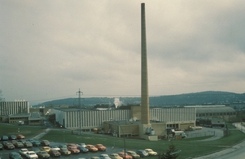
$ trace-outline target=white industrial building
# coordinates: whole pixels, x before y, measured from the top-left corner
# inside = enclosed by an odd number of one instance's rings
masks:
[[[1,101],[0,104],[0,116],[6,116],[14,114],[20,114],[29,113],[29,102],[27,101],[22,100],[18,100],[16,101]]]
[[[68,109],[57,108],[52,110],[51,114],[55,114],[55,120],[61,125],[65,128],[73,130],[77,130],[88,131],[92,130],[95,128],[102,128],[109,132],[109,126],[105,127],[105,125],[112,124],[116,121],[123,123],[122,127],[127,126],[129,130],[131,124],[132,129],[138,129],[138,125],[137,127],[133,124],[141,121],[141,106],[135,106],[128,110],[122,110],[118,109],[114,110],[106,110],[100,111],[96,110]],[[169,127],[183,130],[188,128],[190,126],[195,126],[196,116],[196,108],[159,108],[157,109],[150,109],[151,124],[154,129],[158,134],[163,135],[167,133],[166,130]],[[133,133],[138,135],[138,130]]]

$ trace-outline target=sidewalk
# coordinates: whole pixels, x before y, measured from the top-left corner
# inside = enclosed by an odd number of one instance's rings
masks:
[[[44,136],[46,133],[50,131],[50,128],[45,129],[42,133],[41,133],[34,137],[33,138],[33,139],[37,139],[37,140]]]
[[[198,157],[193,159],[213,159],[224,155],[235,151],[240,148],[245,147],[245,141],[242,142],[238,144],[223,150],[215,153],[204,156]],[[233,123],[233,124],[236,128],[240,130],[244,133],[245,133],[245,127],[240,124],[242,123]]]

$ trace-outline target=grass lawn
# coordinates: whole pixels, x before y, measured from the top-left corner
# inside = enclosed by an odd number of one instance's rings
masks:
[[[42,128],[44,127],[36,126],[21,126],[10,124],[1,123],[0,126],[0,138],[3,135],[8,135],[6,136],[12,135],[16,135],[21,134],[25,136],[27,138],[31,138],[35,136],[46,129]]]

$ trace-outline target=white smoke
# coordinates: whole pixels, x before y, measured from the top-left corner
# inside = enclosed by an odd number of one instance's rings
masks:
[[[119,98],[114,98],[114,102],[115,108],[116,108],[120,107],[123,103],[122,100],[121,102]]]

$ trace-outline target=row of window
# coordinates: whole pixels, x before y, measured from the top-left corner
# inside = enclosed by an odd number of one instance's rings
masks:
[[[197,117],[206,116],[219,116],[232,115],[236,115],[236,112],[224,112],[222,113],[197,113],[196,115]]]

